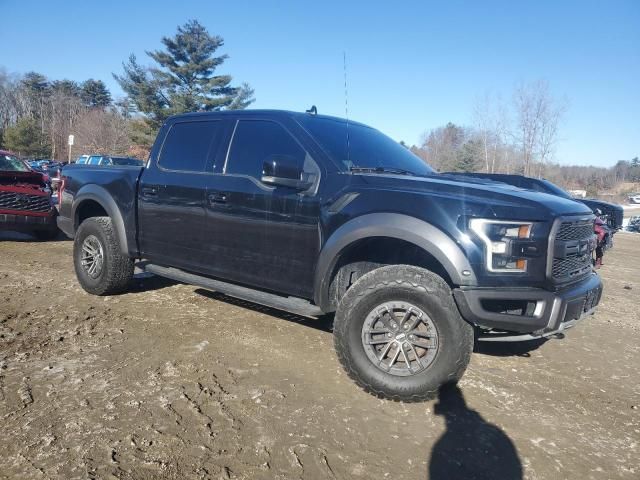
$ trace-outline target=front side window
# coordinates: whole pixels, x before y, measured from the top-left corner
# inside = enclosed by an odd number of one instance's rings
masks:
[[[305,165],[306,152],[294,138],[280,125],[274,122],[262,120],[240,120],[236,127],[226,166],[226,173],[246,175],[259,179],[261,178],[264,162],[279,156],[285,156],[289,157],[298,164],[301,171]]]
[[[191,122],[179,122],[172,125],[163,144],[158,163],[164,169],[181,171],[204,172],[209,158],[213,155],[219,138],[220,121],[193,121]]]
[[[99,165],[102,159],[102,156],[90,156],[87,162],[88,164],[93,165]]]

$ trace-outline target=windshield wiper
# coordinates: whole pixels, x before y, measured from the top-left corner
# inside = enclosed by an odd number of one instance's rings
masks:
[[[353,166],[349,168],[351,173],[388,173],[395,174],[416,176],[417,175],[413,172],[399,168],[391,167],[383,167],[385,166],[373,167]]]

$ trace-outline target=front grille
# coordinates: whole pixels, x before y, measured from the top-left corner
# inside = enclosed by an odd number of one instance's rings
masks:
[[[554,278],[569,279],[578,276],[580,276],[592,269],[591,260],[591,255],[586,254],[581,256],[574,256],[562,259],[556,258],[553,259],[552,274]]]
[[[593,217],[570,221],[563,221],[559,226],[554,240],[552,249],[553,255],[549,269],[549,274],[556,283],[565,283],[579,279],[592,272],[592,253],[595,246],[594,223]]]
[[[578,222],[563,222],[560,227],[557,234],[556,239],[564,241],[587,239],[594,234],[594,225],[593,221],[580,221]]]
[[[49,197],[45,195],[33,195],[16,192],[0,191],[0,209],[9,210],[26,211],[44,213],[42,212],[47,212],[51,209],[51,205]]]

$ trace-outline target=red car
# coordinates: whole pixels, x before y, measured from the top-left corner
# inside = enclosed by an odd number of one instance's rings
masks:
[[[44,240],[55,238],[58,232],[56,224],[57,211],[51,201],[51,193],[43,174],[34,171],[12,153],[0,149],[0,231],[17,231],[31,233],[39,239]]]

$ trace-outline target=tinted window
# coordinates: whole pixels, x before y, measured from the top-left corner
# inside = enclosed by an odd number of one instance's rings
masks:
[[[348,123],[343,120],[309,116],[302,118],[300,122],[330,156],[334,158],[343,169],[347,170],[352,167],[385,167],[402,169],[422,175],[435,173],[424,161],[415,155],[411,151],[375,129],[358,124]]]
[[[284,155],[294,157],[301,169],[304,165],[306,153],[291,135],[281,126],[275,122],[256,120],[241,120],[237,125],[233,138],[230,152],[227,160],[226,173],[242,174],[251,176],[260,179],[262,174],[262,167],[265,160],[274,155]]]
[[[158,164],[165,169],[200,172],[204,171],[208,160],[214,152],[217,143],[220,121],[197,121],[195,122],[183,122],[175,123],[170,129],[163,145]]]
[[[141,160],[133,158],[119,157],[111,157],[111,158],[113,165],[125,165],[142,166],[144,162]]]

